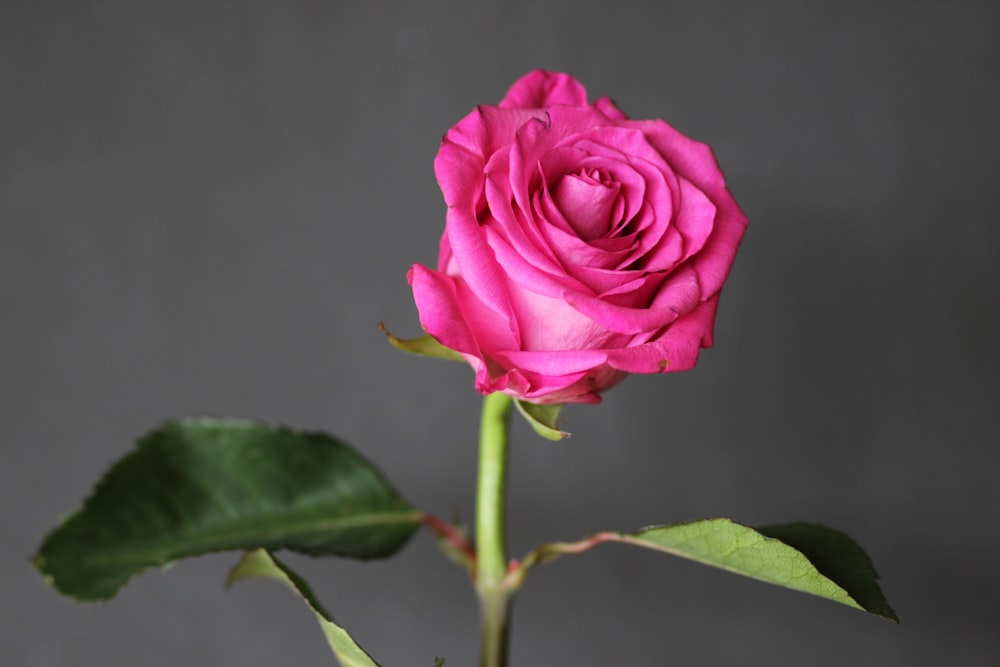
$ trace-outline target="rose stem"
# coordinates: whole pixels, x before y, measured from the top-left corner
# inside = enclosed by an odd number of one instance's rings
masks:
[[[477,563],[475,586],[480,603],[482,640],[481,649],[481,667],[504,667],[507,663],[508,624],[511,591],[505,582],[508,567],[504,541],[504,510],[509,424],[513,402],[509,396],[496,392],[485,397],[482,411],[480,433],[480,452],[476,509],[476,537]]]

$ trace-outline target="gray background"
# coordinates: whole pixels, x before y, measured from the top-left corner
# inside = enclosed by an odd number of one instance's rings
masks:
[[[382,319],[403,336],[419,332],[404,272],[412,262],[433,263],[444,216],[431,165],[441,134],[478,103],[496,102],[515,78],[537,66],[573,72],[596,95],[612,95],[632,117],[659,117],[713,145],[751,225],[720,308],[716,346],[690,374],[630,378],[598,407],[571,407],[564,415],[574,438],[550,445],[516,426],[511,479],[511,547],[516,555],[542,540],[577,538],[593,531],[723,514],[753,525],[805,518],[849,532],[871,552],[903,625],[660,555],[612,545],[535,571],[517,602],[512,652],[515,665],[988,665],[1000,654],[997,415],[997,292],[1000,14],[997,3],[667,3],[534,0],[530,2],[3,3],[0,13],[0,416],[5,456],[0,471],[0,664],[15,666],[331,665],[323,639],[300,603],[274,584],[249,583],[227,592],[220,586],[231,555],[192,561],[137,579],[109,605],[81,606],[47,591],[26,560],[57,516],[71,509],[132,439],[169,417],[197,413],[249,416],[341,434],[382,466],[411,502],[440,514],[471,515],[478,403],[468,368],[404,356],[388,348],[375,325]],[[423,534],[396,559],[371,565],[292,558],[338,617],[384,665],[430,665],[437,654],[456,667],[476,664],[475,602],[463,578]]]

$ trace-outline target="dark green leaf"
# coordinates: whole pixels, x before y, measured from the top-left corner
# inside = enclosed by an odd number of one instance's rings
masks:
[[[229,574],[228,584],[250,577],[266,578],[274,580],[287,586],[301,597],[314,613],[332,651],[344,667],[378,667],[377,663],[357,643],[343,627],[339,626],[317,600],[311,589],[302,578],[263,548],[246,553]]]
[[[46,537],[34,562],[48,582],[63,593],[86,601],[111,598],[130,578],[151,566],[161,566],[177,559],[223,550],[287,549],[312,555],[334,555],[365,559],[389,556],[402,547],[420,523],[422,513],[406,504],[375,468],[344,443],[324,434],[299,432],[243,420],[208,418],[189,418],[170,422],[140,440],[136,449],[117,462],[99,483],[82,508]]]
[[[759,531],[764,535],[779,540],[802,553],[823,575],[839,584],[862,607],[870,612],[897,622],[898,618],[883,594],[878,584],[879,577],[870,558],[854,540],[840,532],[818,524],[796,523],[760,527]]]

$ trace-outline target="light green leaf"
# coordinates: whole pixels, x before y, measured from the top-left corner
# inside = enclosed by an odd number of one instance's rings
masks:
[[[870,561],[858,547],[856,553],[840,552],[848,559],[838,571],[822,572],[803,552],[784,542],[723,518],[647,528],[638,532],[621,536],[623,542],[662,551],[745,576],[828,599],[893,620],[897,619],[882,597],[882,604],[867,606],[853,597],[844,587],[845,582],[831,578],[857,567],[859,553],[870,569]],[[821,536],[829,530],[819,526],[811,526],[811,530],[802,532],[806,541]],[[870,570],[865,587],[878,589],[874,570]],[[774,533],[780,533],[779,527],[774,527]]]
[[[656,550],[787,588],[823,597],[898,622],[897,618],[882,594],[877,582],[878,577],[869,558],[861,548],[844,534],[818,525],[801,523],[763,528],[758,531],[723,518],[717,518],[647,528],[634,533],[601,532],[577,542],[554,542],[541,545],[522,559],[520,568],[511,575],[513,584],[519,586],[530,568],[568,554],[580,553],[605,542],[619,542]]]
[[[540,436],[549,440],[557,441],[569,437],[570,433],[557,429],[558,418],[564,404],[537,404],[519,400],[514,403],[520,413]]]
[[[422,513],[408,505],[369,462],[336,438],[320,433],[304,433],[244,420],[201,417],[176,420],[141,438],[136,449],[115,463],[80,509],[47,536],[33,562],[49,582],[64,594],[83,600],[109,599],[131,578],[149,567],[165,565],[177,559],[226,550],[287,549],[312,555],[333,555],[364,559],[389,556],[401,548],[420,524]]]
[[[401,339],[391,334],[385,326],[380,323],[380,328],[393,346],[400,350],[408,353],[442,359],[450,361],[465,362],[461,354],[443,345],[430,335],[426,334],[412,339]]]
[[[264,549],[257,549],[246,553],[229,574],[227,585],[249,577],[266,578],[277,581],[287,586],[301,597],[314,613],[333,653],[344,667],[378,667],[377,663],[355,641],[345,629],[334,622],[332,617],[320,604],[306,582],[289,568]]]

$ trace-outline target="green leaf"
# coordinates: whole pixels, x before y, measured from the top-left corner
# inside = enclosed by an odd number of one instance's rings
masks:
[[[821,563],[811,562],[807,554],[786,542],[723,518],[654,527],[622,536],[623,542],[662,551],[763,581],[825,598],[893,620],[897,620],[879,591],[875,605],[870,596],[857,599],[847,590],[871,592],[878,589],[875,573],[867,556],[857,545],[841,534],[816,525],[792,524],[809,528],[799,529],[777,526],[770,529],[775,535],[788,534],[800,544],[809,546],[828,542],[835,547],[825,554],[830,558]],[[829,561],[839,557],[845,561],[832,569]],[[844,547],[843,539],[849,540],[854,549]]]
[[[802,553],[823,575],[839,584],[864,609],[885,618],[898,622],[898,618],[883,594],[877,582],[879,577],[870,558],[854,540],[841,532],[819,525],[802,522],[761,527],[759,531],[764,535],[779,540]]]
[[[442,359],[450,361],[465,362],[461,354],[443,345],[430,335],[426,334],[413,339],[400,339],[390,333],[381,322],[379,326],[391,344],[398,349],[408,353]]]
[[[331,616],[321,605],[306,582],[289,568],[264,549],[256,549],[245,554],[229,574],[227,585],[243,579],[252,577],[272,579],[287,586],[300,596],[314,613],[333,653],[344,667],[378,667],[377,663],[356,642],[344,628],[336,624]]]
[[[512,586],[520,586],[530,568],[565,555],[580,553],[606,542],[621,542],[660,551],[773,584],[825,598],[898,622],[877,584],[878,577],[869,558],[861,548],[846,535],[819,525],[799,523],[762,528],[758,531],[723,518],[716,518],[647,528],[634,533],[600,532],[577,542],[554,542],[540,545],[521,560],[521,566],[511,574]]]
[[[563,408],[563,404],[537,404],[519,400],[515,402],[519,412],[529,423],[538,435],[550,440],[557,441],[569,437],[570,433],[557,429],[558,416]]]
[[[63,593],[81,600],[109,599],[134,576],[150,566],[163,566],[177,559],[211,552],[259,548],[286,549],[312,555],[334,555],[365,559],[390,556],[401,548],[420,524],[422,513],[408,505],[369,462],[336,438],[318,433],[304,433],[244,420],[201,417],[173,421],[140,439],[136,449],[115,463],[80,509],[47,536],[33,561],[49,583]]]

